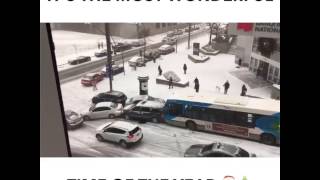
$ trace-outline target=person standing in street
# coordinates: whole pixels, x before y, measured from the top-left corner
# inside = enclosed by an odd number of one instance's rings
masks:
[[[158,69],[159,76],[163,75],[162,74],[162,70],[159,64]]]
[[[185,63],[183,66],[184,74],[186,74],[187,69],[187,65]]]
[[[98,42],[98,48],[100,51],[100,42]]]
[[[156,63],[156,58],[153,56],[152,55],[153,62]]]
[[[240,59],[239,57],[239,67],[241,67],[242,61],[241,57]]]
[[[195,85],[195,87],[194,87],[197,93],[199,92],[199,81],[197,77],[196,77],[194,81]]]
[[[103,49],[103,43],[102,41],[100,47],[101,45],[101,49]]]
[[[96,84],[98,83],[94,80],[92,81],[93,91],[94,91],[98,90]]]
[[[228,80],[224,83],[223,87],[224,85],[224,94],[227,94],[228,88],[229,90],[230,85],[228,81]]]
[[[171,76],[170,75],[169,82],[169,89],[172,88],[173,90],[173,80]]]
[[[246,96],[247,89],[245,85],[243,83],[241,94],[239,95],[243,96]]]

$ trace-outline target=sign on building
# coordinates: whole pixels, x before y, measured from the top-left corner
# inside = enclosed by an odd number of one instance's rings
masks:
[[[228,25],[228,34],[231,35],[244,35],[258,37],[276,38],[280,38],[280,23],[231,23],[229,24]]]

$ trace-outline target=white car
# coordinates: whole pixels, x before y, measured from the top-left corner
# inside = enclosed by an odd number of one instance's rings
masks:
[[[134,124],[128,122],[122,121],[116,121],[114,122],[109,122],[97,128],[96,133],[96,138],[100,141],[110,141],[118,143],[123,147],[127,149],[128,145],[136,143],[142,140],[143,136],[143,135],[142,131],[140,127]]]
[[[137,95],[139,96],[132,97],[128,99],[127,99],[125,107],[124,106],[124,111],[130,109],[136,105],[140,102],[145,101],[154,101],[154,102],[159,104],[159,106],[163,105],[164,107],[165,103],[165,100],[161,99],[162,98],[157,98],[147,95]]]
[[[120,116],[123,112],[123,108],[122,104],[115,103],[111,102],[100,102],[96,104],[94,104],[90,107],[89,112],[85,113],[82,115],[84,120],[87,121],[93,119],[107,118],[111,118],[111,119],[117,116]]]
[[[144,66],[145,64],[144,59],[140,56],[135,56],[131,58],[128,62],[130,66]]]

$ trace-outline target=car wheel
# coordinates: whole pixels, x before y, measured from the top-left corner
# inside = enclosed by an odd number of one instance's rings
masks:
[[[152,118],[152,122],[154,123],[158,123],[158,119],[156,118]]]
[[[187,128],[193,131],[197,130],[196,129],[196,124],[194,122],[190,121],[189,120],[186,124]]]
[[[261,139],[261,141],[265,144],[270,145],[274,145],[276,141],[274,136],[270,134],[262,134]]]
[[[109,119],[111,119],[115,118],[115,115],[111,114],[107,117],[109,117]]]
[[[97,133],[96,137],[98,141],[102,142],[104,140],[102,136],[98,134]]]
[[[121,140],[119,143],[121,147],[126,148],[128,147],[128,145],[125,140]]]
[[[85,121],[89,121],[90,119],[90,117],[88,116],[84,116],[83,119]]]

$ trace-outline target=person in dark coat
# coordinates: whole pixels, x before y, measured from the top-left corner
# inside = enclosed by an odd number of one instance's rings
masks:
[[[172,88],[173,90],[173,80],[171,76],[169,79],[169,89]]]
[[[153,62],[156,63],[156,58],[153,56],[152,55]]]
[[[101,45],[101,49],[103,49],[103,43],[102,41],[100,47]]]
[[[227,94],[228,88],[229,90],[230,85],[228,81],[228,80],[224,83],[223,87],[224,85],[224,94]]]
[[[194,81],[195,85],[195,87],[194,87],[197,93],[199,92],[199,81],[197,77],[196,77]]]
[[[184,74],[186,74],[187,68],[186,64],[183,65]]]
[[[241,94],[239,95],[243,96],[246,96],[247,89],[245,85],[243,83]]]
[[[162,70],[159,64],[158,68],[159,76],[163,75],[162,74]]]
[[[242,61],[241,57],[240,59],[239,57],[239,65],[241,68]]]
[[[98,49],[100,49],[100,42],[98,42]]]

